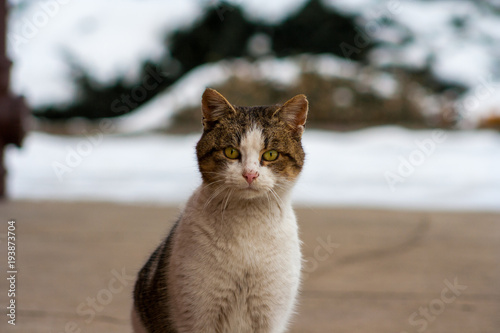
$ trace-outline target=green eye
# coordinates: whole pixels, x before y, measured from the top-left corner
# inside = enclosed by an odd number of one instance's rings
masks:
[[[226,147],[224,151],[225,156],[230,159],[235,159],[239,158],[240,154],[240,152],[236,149],[232,147]]]
[[[277,159],[279,155],[279,153],[275,150],[268,150],[270,151],[266,151],[262,156],[263,159],[267,161],[273,161]]]

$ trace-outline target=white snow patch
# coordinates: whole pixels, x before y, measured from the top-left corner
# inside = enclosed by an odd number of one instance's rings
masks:
[[[83,1],[70,1],[63,4],[49,6],[43,1],[24,2],[29,6],[10,13],[8,47],[10,56],[14,61],[12,73],[13,90],[17,93],[25,95],[29,103],[34,106],[71,101],[75,94],[71,79],[71,72],[67,65],[69,58],[81,65],[101,82],[109,82],[121,75],[134,79],[139,72],[142,61],[159,58],[164,52],[163,43],[164,33],[185,25],[193,20],[200,14],[202,7],[195,1],[165,1],[155,0],[143,1],[121,0],[87,0]]]
[[[167,90],[140,107],[133,112],[115,119],[117,132],[126,133],[140,132],[162,128],[166,128],[169,124],[172,116],[175,112],[184,108],[196,105],[201,105],[201,97],[205,88],[211,86],[222,83],[228,79],[231,74],[228,69],[224,64],[210,64],[199,67],[187,74],[184,78],[173,85]]]
[[[457,210],[500,211],[500,133],[488,131],[445,132],[443,142],[429,144],[434,135],[432,130],[412,131],[396,127],[381,127],[349,133],[333,133],[318,131],[306,131],[303,142],[307,157],[304,170],[294,191],[294,201],[299,204],[310,205]],[[22,149],[8,148],[6,154],[6,164],[8,168],[8,191],[13,199],[95,200],[170,204],[184,202],[201,181],[197,168],[194,147],[200,135],[178,136],[147,135],[143,136],[95,136],[93,142],[87,138],[61,137],[33,132],[29,134]],[[413,173],[394,185],[392,191],[384,175],[388,172],[397,174],[403,160],[416,159],[419,150],[426,156],[419,165],[415,165]],[[71,171],[63,174],[61,182],[54,170],[54,163],[68,166]]]

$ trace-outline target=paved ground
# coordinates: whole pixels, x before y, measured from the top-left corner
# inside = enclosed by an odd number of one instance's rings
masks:
[[[403,332],[478,333],[500,333],[500,214],[399,212],[345,209],[316,209],[298,208],[305,260],[305,277],[297,315],[290,332],[342,332],[399,333]],[[45,333],[90,332],[101,333],[130,332],[129,315],[134,275],[174,221],[178,213],[176,208],[133,206],[98,203],[52,203],[11,202],[0,203],[1,233],[0,266],[6,277],[6,244],[7,220],[14,217],[17,222],[17,315],[15,327],[8,325],[5,314],[0,320],[0,332]],[[8,284],[5,277],[0,282],[0,305],[6,309]]]

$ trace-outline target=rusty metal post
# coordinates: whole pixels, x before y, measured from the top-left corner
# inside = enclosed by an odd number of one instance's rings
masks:
[[[9,144],[13,144],[20,148],[25,134],[24,123],[28,116],[28,110],[23,98],[14,96],[9,92],[10,71],[11,63],[7,56],[6,50],[7,30],[7,5],[6,0],[0,0],[0,200],[5,198],[5,185],[6,172],[3,159],[5,146]]]

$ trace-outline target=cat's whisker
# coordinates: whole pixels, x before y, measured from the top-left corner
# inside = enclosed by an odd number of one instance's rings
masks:
[[[211,195],[207,201],[204,206],[204,210],[208,207],[211,202],[227,188],[222,185],[215,189],[213,194]]]
[[[275,186],[273,187],[280,189],[286,190],[289,189],[289,186],[283,184],[279,184],[277,183],[273,185]]]
[[[288,192],[290,191],[294,184],[287,183],[283,184],[277,183],[273,186],[276,188],[282,191],[280,192],[282,193]]]
[[[229,202],[229,200],[232,195],[234,191],[234,189],[232,189],[228,197],[228,200],[226,202],[226,207],[224,208],[225,210]]]
[[[272,207],[271,200],[269,194],[269,192],[266,192],[266,195],[268,202],[269,216],[271,216],[271,205]]]
[[[285,205],[280,197],[276,192],[274,189],[270,188],[269,190],[272,195],[273,193],[273,195],[277,200],[278,207],[280,210],[281,212],[282,208],[282,204],[283,206]]]
[[[228,205],[229,201],[229,200],[231,196],[234,191],[234,189],[230,189],[232,190],[229,190],[226,198],[225,199],[225,203],[222,207],[222,221],[224,218],[224,214]]]
[[[281,212],[281,206],[279,202],[275,193],[273,192],[271,192],[271,193],[276,200],[276,203],[278,207],[280,210]]]
[[[215,184],[225,181],[225,179],[219,179],[221,180],[217,180],[212,182],[208,184],[204,184],[203,187],[203,188],[207,188]]]
[[[226,192],[226,193],[223,197],[220,204],[221,212],[222,216],[223,216],[225,204],[228,197],[231,191],[228,189]]]

